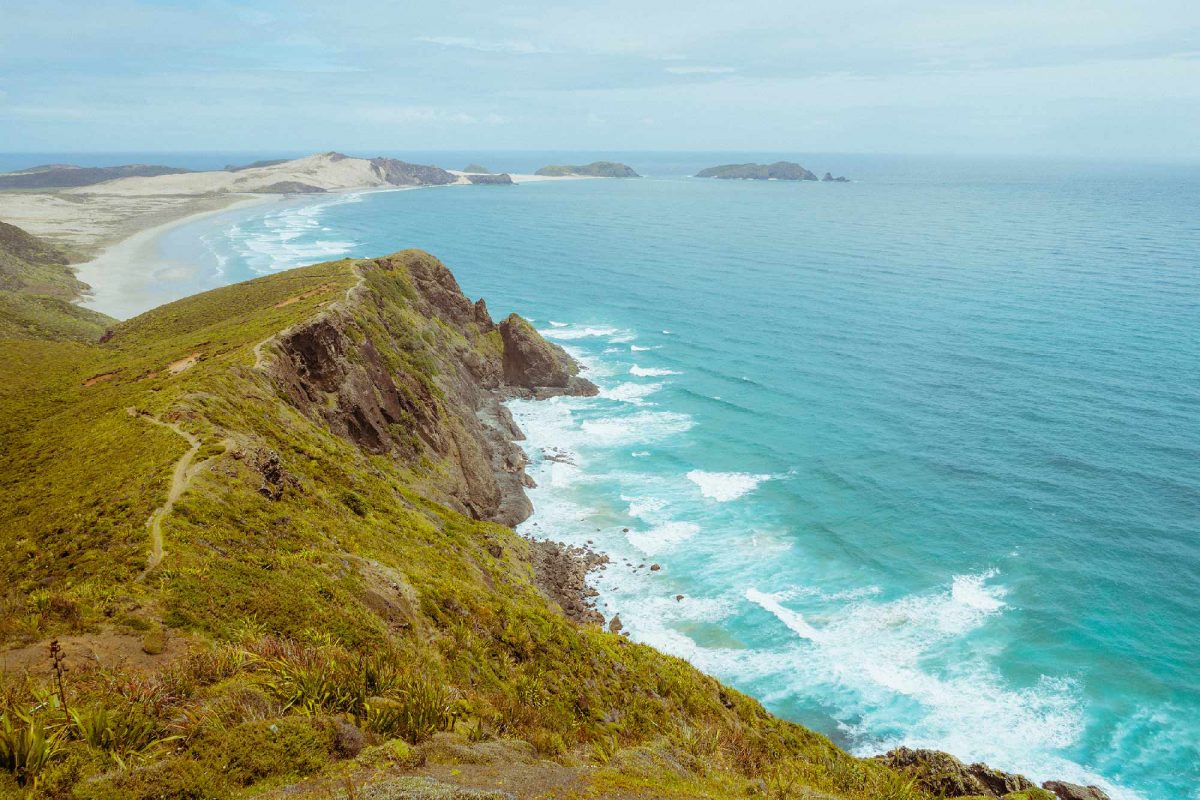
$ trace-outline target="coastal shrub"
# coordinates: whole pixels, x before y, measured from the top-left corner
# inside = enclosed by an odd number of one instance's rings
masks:
[[[159,737],[156,721],[135,705],[114,711],[99,704],[79,709],[71,709],[69,713],[72,721],[71,735],[91,747],[109,754],[119,764],[124,765],[130,758],[172,741],[175,737]]]
[[[15,778],[17,784],[23,787],[36,786],[43,770],[62,750],[61,730],[49,730],[41,716],[3,713],[0,717],[0,765]]]
[[[411,743],[418,743],[429,739],[436,733],[452,729],[455,717],[451,695],[445,686],[435,682],[419,678],[406,681],[388,697],[374,698],[367,703],[365,721],[369,730],[383,735],[401,738]]]
[[[276,719],[248,722],[206,737],[194,745],[198,760],[220,774],[237,786],[248,786],[265,778],[278,775],[305,776],[318,771],[332,759],[335,752],[334,725],[328,717],[289,716]]]
[[[208,766],[186,756],[175,756],[130,769],[114,771],[87,781],[63,785],[76,800],[162,800],[167,797],[176,800],[227,800],[234,792],[225,777]]]

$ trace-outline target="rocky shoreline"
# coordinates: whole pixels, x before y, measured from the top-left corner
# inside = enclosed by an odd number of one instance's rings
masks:
[[[435,462],[428,493],[440,502],[474,518],[515,527],[534,511],[525,491],[534,484],[525,471],[528,458],[517,443],[525,438],[505,404],[513,398],[542,399],[563,395],[592,396],[599,389],[579,374],[580,366],[559,346],[546,341],[527,321],[514,314],[495,324],[482,300],[473,303],[465,297],[449,270],[433,257],[413,250],[356,265],[361,282],[347,296],[310,320],[278,335],[267,369],[285,398],[303,414],[323,419],[331,430],[372,454],[389,454],[406,463]],[[916,785],[935,795],[992,800],[1109,800],[1101,789],[1050,780],[1039,787],[1023,776],[994,770],[982,764],[967,765],[947,753],[901,747],[876,759],[910,776]],[[539,590],[577,624],[601,627],[607,622],[593,604],[598,592],[588,582],[589,574],[610,562],[608,556],[589,547],[573,547],[546,539],[529,540],[527,562]],[[389,301],[386,286],[396,286],[398,276],[411,314],[401,326],[390,325],[382,311]],[[409,350],[435,362],[411,370],[400,355]],[[620,633],[623,627],[618,617],[607,621],[608,631]],[[431,367],[436,381],[420,378]]]
[[[1059,781],[1046,781],[1039,787],[1023,775],[996,770],[981,763],[965,764],[950,754],[940,751],[901,747],[874,758],[885,764],[912,777],[915,783],[924,790],[945,798],[985,798],[989,800],[1110,800],[1109,796],[1097,786],[1085,786]]]

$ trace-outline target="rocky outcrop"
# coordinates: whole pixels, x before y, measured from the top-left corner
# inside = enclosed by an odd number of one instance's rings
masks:
[[[978,763],[966,765],[952,755],[938,751],[900,747],[876,758],[889,766],[910,775],[920,788],[930,793],[948,798],[967,797],[1002,798],[1013,793],[1027,792],[1025,800],[1037,800],[1044,792],[1022,775],[1002,772]]]
[[[848,178],[841,176],[834,178],[831,172],[826,172],[821,180],[824,182],[850,182]]]
[[[465,176],[469,182],[473,184],[490,185],[513,185],[514,182],[509,174],[504,173],[498,174],[468,174]]]
[[[547,596],[562,608],[567,616],[579,623],[601,625],[604,621],[603,617],[592,605],[592,600],[598,593],[587,585],[587,575],[610,561],[607,556],[584,547],[572,547],[552,541],[536,541],[531,544],[530,552],[538,585]]]
[[[1110,800],[1109,796],[1097,787],[1093,786],[1085,786],[1057,781],[1048,781],[1042,784],[1042,788],[1052,793],[1060,800]]]
[[[535,174],[540,176],[555,177],[575,176],[625,178],[641,176],[627,165],[618,162],[604,161],[598,161],[583,165],[553,165],[545,166],[537,170]]]
[[[753,163],[724,165],[707,168],[697,173],[695,177],[723,179],[811,181],[819,180],[815,174],[796,163],[780,161],[767,165]]]
[[[280,335],[268,370],[286,398],[306,415],[323,420],[329,429],[370,453],[391,456],[431,474],[431,491],[444,503],[473,517],[515,526],[532,512],[524,490],[531,482],[525,472],[526,456],[514,442],[521,435],[501,401],[509,397],[595,392],[595,387],[577,375],[578,368],[563,349],[544,341],[528,323],[514,315],[495,326],[484,303],[467,300],[450,271],[434,257],[418,251],[408,251],[358,265],[363,284],[351,292],[347,301]]]
[[[400,186],[421,185],[443,185],[455,183],[458,178],[451,173],[436,166],[419,165],[389,158],[372,158],[369,165],[378,177],[388,184]]]
[[[544,397],[556,394],[575,394],[589,396],[599,392],[594,384],[578,376],[578,365],[561,347],[547,341],[526,321],[514,313],[499,324],[498,328],[503,344],[503,374],[505,383],[513,389],[524,390],[533,396]]]

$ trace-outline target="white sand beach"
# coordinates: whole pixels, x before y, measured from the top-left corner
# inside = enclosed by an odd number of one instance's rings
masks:
[[[324,153],[272,165],[233,171],[219,170],[146,177],[129,177],[74,189],[0,192],[0,219],[62,246],[77,259],[76,273],[92,290],[78,301],[83,305],[122,319],[197,290],[199,264],[167,260],[162,251],[161,238],[176,228],[213,214],[310,195],[292,193],[301,185],[315,199],[352,191],[391,191],[420,188],[420,184],[403,185],[412,176],[388,174],[386,165],[335,153]],[[508,173],[515,184],[589,179],[585,176],[550,176]],[[471,185],[464,172],[448,171],[456,180],[444,185]]]

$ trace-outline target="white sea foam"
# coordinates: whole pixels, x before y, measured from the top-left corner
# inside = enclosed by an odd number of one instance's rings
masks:
[[[699,533],[701,529],[699,525],[691,522],[679,521],[671,521],[644,531],[632,531],[626,535],[629,543],[647,555],[655,555],[667,551]]]
[[[601,389],[599,396],[603,398],[635,405],[646,405],[645,398],[661,389],[663,385],[662,383],[646,384],[628,382]]]
[[[544,337],[562,340],[573,340],[594,337],[602,337],[611,336],[617,333],[618,329],[606,326],[599,326],[595,327],[589,326],[582,327],[566,326],[568,327],[554,328],[540,331]]]
[[[772,475],[731,472],[708,472],[700,470],[693,470],[687,473],[687,478],[698,486],[701,493],[706,497],[719,502],[728,502],[739,498],[752,491],[761,483],[771,479]]]
[[[630,345],[630,352],[641,352],[659,349],[662,347],[657,345],[653,346],[648,346]]]
[[[568,323],[552,320],[548,320],[549,324],[554,328],[560,328],[567,327]]]
[[[333,199],[280,209],[266,213],[255,222],[244,222],[225,229],[224,236],[229,246],[243,257],[248,267],[253,271],[264,274],[346,255],[357,246],[356,242],[333,238],[308,238],[326,230],[319,219],[330,207],[362,201],[362,193],[346,193]]]
[[[629,368],[629,373],[635,376],[642,377],[661,377],[681,374],[680,372],[663,368],[644,368],[638,365],[634,365]]]
[[[676,412],[641,411],[630,415],[617,415],[584,421],[580,428],[594,444],[612,446],[657,441],[685,432],[693,426],[694,422],[689,415]]]
[[[718,656],[715,662],[741,676],[777,674],[791,690],[822,697],[833,706],[836,718],[858,720],[846,731],[862,742],[858,750],[864,755],[902,744],[946,750],[968,761],[983,761],[997,768],[1021,771],[1039,779],[1062,777],[1108,786],[1097,776],[1054,752],[1074,744],[1082,732],[1082,706],[1077,686],[1071,679],[1045,676],[1031,686],[1011,687],[990,665],[990,653],[975,649],[971,635],[1005,610],[1005,588],[993,581],[999,573],[987,571],[977,574],[953,576],[948,588],[884,602],[863,596],[845,603],[831,599],[844,594],[804,590],[771,594],[751,587],[744,596],[771,614],[799,638],[793,648],[738,655],[736,662]],[[806,615],[784,604],[790,597],[808,596],[817,609]],[[900,729],[903,733],[885,740],[869,737],[873,731]],[[1112,797],[1137,797],[1112,786]]]
[[[772,595],[764,593],[753,588],[748,588],[745,593],[745,597],[781,620],[790,630],[808,640],[818,642],[822,640],[822,634],[805,621],[804,616],[785,607]]]

